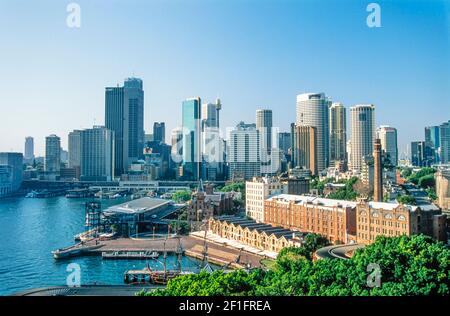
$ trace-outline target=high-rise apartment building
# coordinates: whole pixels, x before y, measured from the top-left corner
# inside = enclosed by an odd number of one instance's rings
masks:
[[[183,138],[183,176],[187,179],[196,180],[200,179],[200,173],[202,157],[201,156],[201,99],[198,97],[185,100],[182,104],[182,116]]]
[[[329,118],[330,140],[330,165],[334,162],[344,162],[344,164],[347,159],[346,146],[347,139],[346,132],[346,109],[342,103],[335,102],[331,105],[329,109]]]
[[[114,179],[114,132],[101,126],[95,126],[91,129],[85,129],[80,132],[81,156],[81,174],[80,179],[83,181],[110,181]]]
[[[259,177],[261,174],[260,145],[259,131],[256,128],[255,124],[245,124],[244,122],[240,122],[235,129],[230,131],[229,138],[229,148],[228,152],[229,170],[229,179],[250,179],[254,177]]]
[[[46,137],[46,141],[45,160],[44,168],[45,172],[50,173],[58,174],[60,172],[61,158],[61,147],[60,138],[53,134]]]
[[[107,87],[105,90],[105,127],[114,132],[115,138],[115,174],[119,175],[127,171],[130,164],[143,156],[144,138],[144,131],[143,127],[144,117],[144,98],[143,83],[141,79],[135,78],[127,78],[122,87]]]
[[[353,171],[361,172],[364,160],[368,161],[368,157],[372,156],[373,150],[373,143],[376,137],[375,122],[375,109],[374,105],[357,105],[350,108],[351,128],[351,167]]]
[[[296,125],[301,126],[308,126],[316,128],[317,140],[317,168],[318,172],[321,172],[329,166],[329,107],[331,103],[324,93],[305,93],[297,96],[296,113]]]
[[[153,141],[157,141],[165,143],[165,123],[163,122],[154,122],[153,129]]]
[[[291,125],[293,129],[291,133],[294,135],[292,148],[293,156],[292,162],[293,167],[299,167],[305,169],[309,169],[312,175],[318,175],[318,168],[317,135],[317,128],[310,126],[299,126]]]
[[[27,161],[32,161],[34,158],[34,141],[33,137],[29,137],[31,136],[25,138],[24,159]]]
[[[380,126],[377,130],[377,138],[380,139],[381,147],[385,157],[389,160],[390,164],[397,167],[398,161],[398,156],[397,133],[397,129],[393,127],[387,126]]]

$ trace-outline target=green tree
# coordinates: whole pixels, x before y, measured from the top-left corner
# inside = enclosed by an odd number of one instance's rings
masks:
[[[191,198],[191,192],[188,190],[183,190],[181,191],[176,191],[176,192],[172,194],[172,199],[177,203],[183,203],[189,201]]]
[[[403,204],[412,205],[416,205],[416,201],[414,197],[410,195],[402,195],[398,196],[397,199],[396,199],[398,203]]]

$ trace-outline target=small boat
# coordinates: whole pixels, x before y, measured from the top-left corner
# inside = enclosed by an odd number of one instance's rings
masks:
[[[156,259],[159,257],[159,253],[156,251],[112,251],[106,252],[102,252],[102,258],[105,259]]]

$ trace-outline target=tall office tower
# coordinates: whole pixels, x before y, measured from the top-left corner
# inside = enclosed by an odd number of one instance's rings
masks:
[[[329,166],[329,107],[331,103],[324,93],[305,93],[297,96],[296,109],[296,126],[308,126],[316,128],[317,138],[317,168],[318,172],[321,172]]]
[[[165,143],[165,123],[163,122],[154,122],[153,129],[153,141],[157,141]]]
[[[440,151],[440,158],[441,163],[446,164],[450,162],[450,120],[447,122],[445,122],[439,126],[439,131]]]
[[[347,159],[346,146],[347,139],[346,132],[346,109],[342,103],[332,103],[329,109],[329,118],[330,140],[330,164],[333,162],[344,162],[344,164]]]
[[[357,105],[350,108],[351,128],[351,169],[357,172],[361,172],[364,159],[368,160],[368,157],[372,156],[373,152],[373,144],[376,136],[375,127],[375,109],[374,105]]]
[[[23,153],[7,152],[0,152],[0,166],[2,166],[2,169],[7,171],[7,179],[10,184],[10,190],[7,191],[15,192],[20,188],[23,178]]]
[[[264,109],[258,109],[256,112],[256,127],[259,131],[261,144],[261,150],[266,152],[269,155],[272,148],[272,110]]]
[[[52,173],[60,173],[61,157],[61,149],[60,138],[53,134],[46,137],[46,144],[45,161],[44,168],[45,172]]]
[[[425,140],[426,146],[430,148],[430,151],[432,154],[433,163],[439,163],[440,161],[439,153],[440,147],[440,135],[439,130],[440,132],[439,126],[432,126],[428,127],[425,127]]]
[[[171,133],[171,153],[172,159],[175,163],[179,163],[182,161],[183,153],[183,132],[182,128],[178,127],[174,129],[173,129]]]
[[[381,147],[385,155],[389,160],[390,164],[397,167],[398,161],[398,155],[397,136],[397,132],[396,128],[388,126],[381,126],[377,129],[377,133],[376,138],[380,139]]]
[[[427,166],[426,155],[426,145],[424,141],[413,141],[415,142],[411,142],[411,164],[414,166],[418,167],[422,167]]]
[[[374,190],[374,201],[377,202],[382,202],[383,200],[382,173],[382,168],[381,149],[382,147],[380,139],[375,139],[374,146],[373,156],[374,164],[374,182],[373,186]]]
[[[286,155],[289,153],[289,149],[291,149],[291,133],[289,132],[280,132],[279,134],[278,132],[278,137],[279,147],[282,152]]]
[[[299,167],[305,169],[309,169],[312,175],[318,175],[317,150],[317,128],[310,126],[294,126],[293,129],[293,138],[294,142],[292,146],[293,150],[293,167]]]
[[[261,174],[268,176],[273,176],[277,174],[280,169],[281,154],[278,148],[277,138],[273,144],[272,135],[272,110],[264,109],[260,109],[256,111],[256,127],[259,132],[260,140],[261,144],[260,145],[261,155],[260,153],[261,165]]]
[[[113,131],[115,135],[115,174],[119,175],[127,171],[130,164],[134,161],[143,157],[144,137],[144,131],[143,127],[144,117],[144,93],[142,80],[137,78],[127,78],[124,83],[123,87],[107,87],[105,90],[105,127]]]
[[[202,106],[202,111],[201,115],[202,119],[202,130],[206,127],[215,128],[219,128],[220,118],[220,111],[222,107],[221,100],[217,98],[215,103],[204,103]]]
[[[220,135],[219,125],[220,121],[220,116],[219,114],[222,107],[220,99],[217,99],[215,103],[206,103],[202,105],[202,111],[201,115],[202,121],[202,146],[201,144],[202,152],[202,179],[213,181],[224,178],[223,169],[224,168],[223,153],[224,148],[223,144],[223,140]]]
[[[80,134],[81,154],[81,174],[80,179],[83,181],[112,181],[114,177],[114,132],[102,126],[95,126],[91,129],[82,130]]]
[[[182,114],[183,136],[183,176],[188,179],[195,180],[200,179],[201,151],[201,102],[200,97],[186,99],[182,104]]]
[[[345,147],[347,148],[347,168],[348,170],[352,170],[352,162],[351,164],[352,158],[352,142],[349,138]]]
[[[25,138],[25,146],[24,155],[24,159],[28,161],[32,161],[34,158],[34,141],[33,137],[29,137],[31,136]]]
[[[260,143],[259,131],[256,128],[255,124],[247,124],[240,122],[235,129],[230,131],[229,138],[229,149],[228,153],[229,169],[229,177],[231,180],[242,179],[250,179],[256,176],[261,176]]]
[[[70,132],[68,136],[68,166],[69,168],[73,168],[75,171],[75,178],[79,179],[81,170],[81,130],[75,130],[71,132]]]

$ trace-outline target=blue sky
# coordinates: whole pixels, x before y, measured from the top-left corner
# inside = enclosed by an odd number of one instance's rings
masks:
[[[44,154],[44,136],[54,133],[62,137],[63,148],[67,148],[67,133],[73,129],[90,127],[104,122],[104,87],[121,83],[125,77],[133,75],[144,79],[145,99],[145,128],[149,132],[154,121],[165,121],[169,130],[181,123],[181,101],[187,97],[200,96],[205,101],[213,101],[218,95],[223,102],[221,126],[233,126],[240,120],[254,122],[256,108],[273,109],[274,125],[285,131],[294,120],[296,95],[305,92],[324,92],[334,100],[342,102],[348,107],[358,103],[375,103],[377,124],[388,124],[398,128],[400,151],[411,141],[423,139],[423,126],[440,124],[450,118],[450,2],[437,0],[373,1],[343,0],[339,1],[237,0],[160,0],[156,1],[120,0],[75,0],[81,7],[81,29],[71,29],[66,26],[66,5],[72,1],[42,0],[38,1],[0,0],[0,112],[2,117],[0,125],[0,151],[22,151],[25,136],[34,136],[37,154]],[[366,24],[366,7],[371,1],[381,5],[381,28],[369,28]]]

